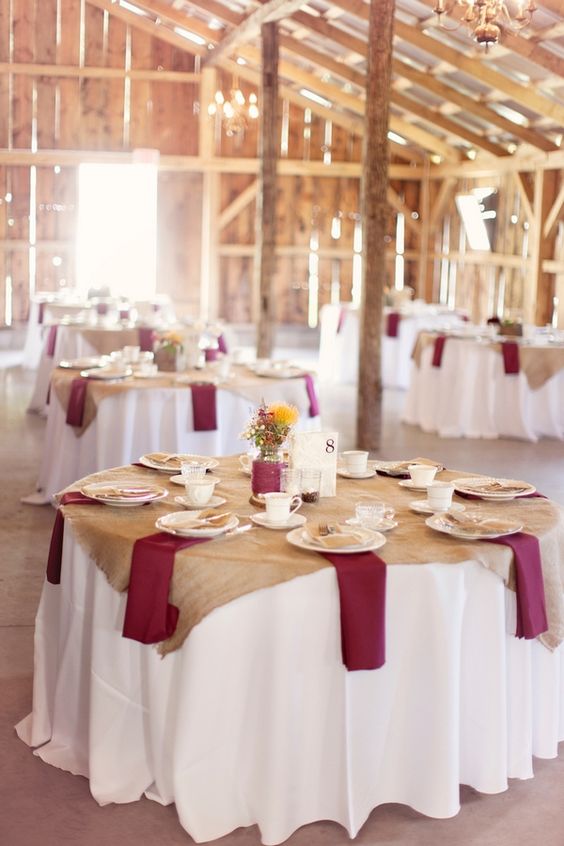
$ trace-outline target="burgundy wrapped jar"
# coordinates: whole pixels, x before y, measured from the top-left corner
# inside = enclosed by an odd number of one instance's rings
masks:
[[[287,464],[282,459],[281,450],[274,450],[269,452],[263,452],[258,458],[253,460],[251,474],[251,484],[253,494],[257,494],[280,491],[281,475],[281,471],[286,468]]]

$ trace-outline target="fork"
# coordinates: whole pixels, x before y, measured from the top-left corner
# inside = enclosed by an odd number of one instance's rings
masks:
[[[334,534],[338,531],[334,525],[320,522],[318,525],[318,531],[320,536],[325,537],[332,534]]]

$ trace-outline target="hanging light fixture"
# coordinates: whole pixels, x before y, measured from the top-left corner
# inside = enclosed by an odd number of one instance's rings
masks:
[[[466,24],[471,35],[479,44],[484,44],[487,50],[489,45],[498,43],[501,36],[501,25],[505,24],[514,30],[519,30],[529,25],[533,14],[537,9],[535,0],[518,0],[513,4],[516,8],[515,12],[511,12],[506,0],[450,0],[436,0],[433,11],[438,17],[440,26],[445,29],[457,29],[462,23]],[[463,9],[464,13],[459,22],[452,28],[443,23],[443,15],[448,15],[456,7]]]
[[[213,101],[209,104],[207,110],[210,117],[219,116],[226,134],[230,137],[243,133],[247,127],[249,120],[255,120],[259,118],[258,98],[254,92],[250,94],[247,101],[242,91],[237,87],[233,87],[227,99],[221,90],[216,91]]]

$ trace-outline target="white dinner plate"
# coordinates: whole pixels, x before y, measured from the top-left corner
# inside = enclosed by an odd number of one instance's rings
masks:
[[[239,524],[238,518],[233,514],[231,518],[225,525],[219,526],[197,526],[198,516],[206,508],[196,512],[188,512],[184,511],[171,513],[163,516],[158,519],[155,524],[156,528],[162,531],[175,535],[185,537],[215,537],[233,529]]]
[[[64,359],[58,362],[58,367],[66,369],[76,369],[80,370],[87,369],[93,369],[102,367],[108,364],[109,358],[106,356],[91,356],[89,357],[84,357],[73,359]]]
[[[454,479],[452,483],[456,491],[473,495],[485,500],[495,501],[512,500],[519,497],[527,496],[536,492],[536,488],[532,485],[521,480],[504,479],[493,477],[482,476],[480,477],[471,477]],[[520,487],[520,490],[503,490],[502,487],[499,491],[487,492],[480,492],[479,487],[489,482],[498,483],[503,486],[512,487]]]
[[[81,370],[80,375],[81,377],[94,380],[109,381],[123,380],[131,376],[133,372],[131,367],[126,367],[118,368],[107,366],[97,368]]]
[[[286,530],[295,528],[303,525],[306,521],[306,517],[297,513],[291,514],[289,519],[283,523],[272,523],[266,519],[266,514],[262,513],[257,513],[250,516],[252,522],[262,527],[275,530]]]
[[[397,527],[398,523],[395,521],[390,519],[384,518],[374,527],[374,531],[382,532],[386,532],[391,530]],[[361,525],[359,521],[356,517],[352,517],[345,520],[345,522],[347,525],[359,527]]]
[[[165,488],[155,485],[144,485],[136,480],[122,480],[118,482],[101,482],[88,484],[81,489],[81,493],[106,505],[116,507],[133,507],[160,500],[167,496],[168,492]],[[131,491],[131,495],[120,496],[106,493],[116,489]],[[138,491],[138,495],[134,495],[133,491]]]
[[[410,479],[403,479],[398,481],[398,485],[405,488],[416,491],[426,491],[428,486],[429,485],[417,485]]]
[[[256,375],[260,377],[279,379],[297,378],[297,377],[306,375],[305,371],[299,367],[292,366],[284,368],[274,368],[260,369],[255,371]]]
[[[379,548],[385,544],[386,538],[380,532],[370,531],[366,530],[368,537],[365,543],[349,547],[343,547],[335,549],[330,549],[322,546],[313,540],[303,528],[296,528],[289,532],[286,537],[291,544],[302,549],[318,552],[327,552],[339,554],[350,554],[374,550]]]
[[[192,462],[204,464],[208,470],[217,467],[219,463],[216,459],[204,456],[191,454],[167,453],[165,454],[176,460],[167,462],[160,461],[151,457],[153,453],[140,456],[139,463],[149,468],[173,474],[178,474],[182,462]]]
[[[180,474],[176,474],[178,475],[171,476],[168,481],[178,485],[184,487],[186,483],[185,477]],[[218,484],[222,481],[214,476],[212,478],[215,484]]]
[[[190,503],[187,496],[175,496],[174,501],[189,510],[202,510],[202,505],[194,505]],[[213,495],[205,507],[208,508],[213,508],[218,507],[228,501],[223,497]]]
[[[427,500],[418,500],[410,503],[409,506],[412,510],[418,513],[431,514],[447,512],[461,512],[465,510],[465,506],[458,503],[451,503],[448,509],[442,509],[434,508],[429,504]]]
[[[444,514],[439,513],[429,517],[425,521],[426,525],[432,529],[460,539],[469,540],[485,540],[514,534],[522,530],[523,526],[513,521],[504,521],[494,520],[498,524],[502,522],[507,523],[507,530],[503,531],[496,529],[487,532],[487,519],[483,520],[479,528],[475,531],[465,531],[463,527],[452,526],[444,520]]]
[[[416,463],[415,459],[408,462],[406,461],[387,461],[375,460],[368,462],[373,466],[376,471],[382,472],[390,476],[400,476],[409,475],[407,467],[407,463]],[[444,470],[444,466],[438,462],[423,462],[425,463],[429,463],[429,466],[437,466],[437,472]]]
[[[360,473],[351,473],[344,469],[338,468],[337,473],[340,477],[351,479],[366,479],[374,477],[376,474],[375,470],[368,469]]]

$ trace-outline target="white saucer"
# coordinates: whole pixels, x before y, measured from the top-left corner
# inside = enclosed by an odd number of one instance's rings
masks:
[[[275,530],[286,530],[295,528],[303,525],[306,521],[306,517],[297,513],[291,514],[289,520],[283,523],[275,523],[269,522],[266,518],[266,514],[262,513],[258,513],[250,516],[251,521],[262,527]]]
[[[427,500],[420,500],[409,503],[409,506],[412,510],[418,513],[431,514],[440,513],[445,511],[460,512],[465,510],[465,506],[461,504],[452,502],[448,509],[435,509],[430,506]]]
[[[358,479],[367,479],[372,477],[376,475],[376,471],[369,469],[361,473],[351,473],[345,470],[338,468],[336,473],[343,478]]]
[[[399,486],[406,488],[410,490],[421,491],[426,491],[429,484],[423,485],[417,485],[410,479],[403,479],[398,482]]]
[[[189,502],[187,496],[175,496],[173,500],[188,510],[202,510],[202,508],[214,508],[224,504],[227,500],[222,497],[214,495],[205,506],[199,505],[194,505]]]
[[[185,477],[180,474],[172,476],[167,480],[173,483],[184,487],[186,483]],[[212,481],[217,485],[222,481],[219,479],[214,476],[209,476],[209,478],[206,474],[203,478]]]
[[[370,527],[372,531],[385,532],[389,531],[394,528],[399,524],[393,520],[384,518],[377,526]],[[359,526],[361,525],[356,517],[352,517],[345,520],[345,524],[353,526]]]

